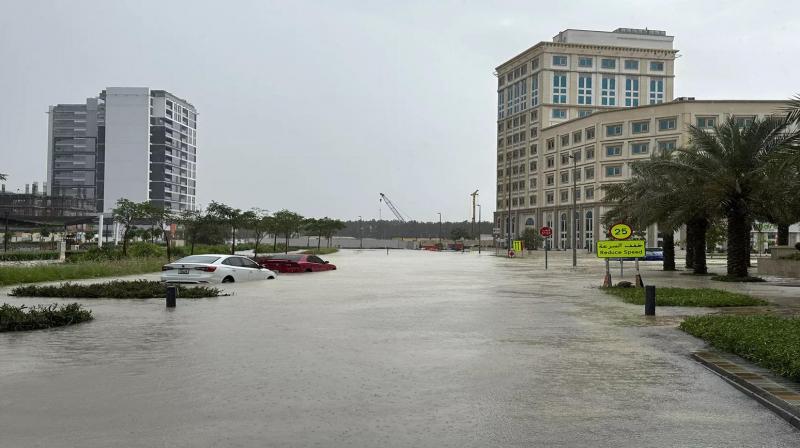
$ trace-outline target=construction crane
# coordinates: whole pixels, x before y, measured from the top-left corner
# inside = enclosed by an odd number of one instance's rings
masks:
[[[400,222],[404,223],[407,221],[411,220],[411,218],[403,215],[387,196],[383,193],[380,193],[380,200],[386,203],[386,204]]]

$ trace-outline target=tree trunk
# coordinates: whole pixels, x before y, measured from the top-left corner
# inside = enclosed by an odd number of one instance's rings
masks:
[[[321,246],[321,240],[322,236],[321,232],[318,236],[318,244],[317,249],[319,250]]]
[[[164,237],[166,244],[166,250],[167,260],[169,264],[171,261],[171,249],[170,244],[169,233],[166,231],[164,231]]]
[[[709,225],[709,221],[705,218],[695,218],[687,223],[687,230],[690,226],[692,229],[692,242],[693,274],[707,274],[706,253],[706,235]]]
[[[127,252],[129,233],[127,226],[126,229],[123,234],[123,256],[127,256]]]
[[[234,255],[235,253],[236,239],[236,231],[235,227],[232,227],[232,236],[231,251],[231,255]]]
[[[749,221],[743,204],[739,201],[730,205],[726,213],[728,224],[728,229],[727,272],[728,276],[743,278],[748,276],[749,250]]]
[[[667,230],[669,231],[663,233],[663,271],[675,271],[676,268],[675,263],[675,257],[674,234],[671,230]]]
[[[260,238],[258,234],[256,234],[255,242],[254,247],[254,253],[253,258],[257,257],[258,253],[258,246],[261,238]]]
[[[193,255],[194,255],[195,242],[195,238],[193,236],[191,240],[190,254]]]
[[[694,231],[693,227],[687,223],[686,226],[686,235],[685,250],[686,254],[685,263],[685,267],[688,269],[693,269],[694,265],[694,239],[695,241]]]
[[[273,232],[273,252],[276,252],[277,248],[277,230],[274,234]]]
[[[777,224],[777,246],[789,246],[789,224]]]

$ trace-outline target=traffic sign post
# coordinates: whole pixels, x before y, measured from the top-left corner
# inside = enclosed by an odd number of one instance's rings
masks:
[[[623,272],[623,258],[634,258],[636,262],[636,286],[640,286],[642,283],[640,274],[638,268],[638,259],[645,257],[645,240],[627,240],[630,235],[630,228],[622,224],[624,226],[617,236],[623,237],[618,240],[597,242],[597,254],[598,258],[604,258],[606,265],[606,271],[603,283],[603,287],[608,287],[612,286],[609,263],[609,259],[617,257],[620,261],[620,275],[622,278]],[[613,227],[621,226],[619,223]],[[627,228],[627,233],[624,229]]]
[[[548,268],[548,260],[549,242],[549,238],[552,234],[552,228],[548,227],[549,226],[545,226],[540,229],[539,233],[542,237],[546,239],[544,240],[545,252],[545,270],[549,269]]]

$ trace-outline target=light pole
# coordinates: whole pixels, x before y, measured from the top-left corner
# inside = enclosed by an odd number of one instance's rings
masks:
[[[576,216],[577,212],[576,199],[576,158],[574,153],[568,156],[572,159],[573,164],[572,181],[573,186],[572,191],[572,203],[571,218],[572,225],[570,226],[571,230],[572,262],[572,266],[576,267],[577,263],[576,246],[576,233],[577,229]]]
[[[437,213],[439,217],[439,229],[438,236],[440,247],[442,243],[442,219],[441,212],[437,212]]]
[[[9,211],[5,211],[4,214],[5,225],[4,226],[4,233],[3,240],[4,252],[8,252],[8,243],[10,239],[8,232]]]
[[[481,242],[482,244],[481,237],[481,205],[477,203],[478,211],[478,234],[477,232],[478,240],[478,253],[481,254]]]
[[[360,249],[363,249],[363,220],[362,216],[359,215],[359,233],[360,245]]]

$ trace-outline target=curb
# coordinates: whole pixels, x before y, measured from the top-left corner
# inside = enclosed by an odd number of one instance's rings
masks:
[[[715,358],[726,363],[731,363],[728,354],[724,359],[718,353],[707,351],[696,352],[691,354],[692,358],[719,376],[727,382],[739,390],[779,416],[796,428],[800,430],[800,406],[791,404],[785,400],[734,372],[727,370],[715,362]],[[748,376],[753,374],[748,372]]]

